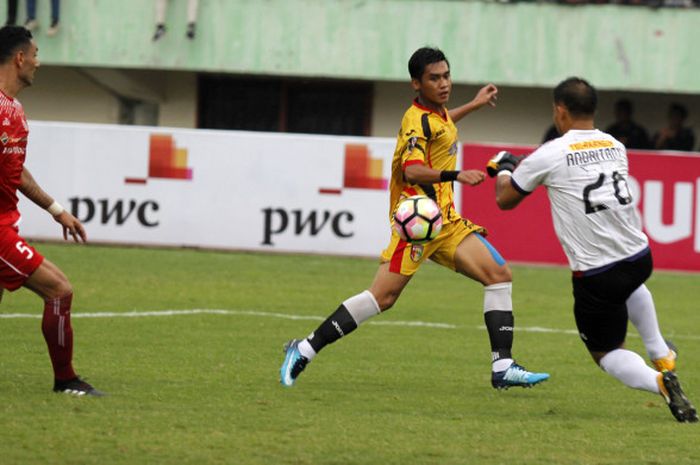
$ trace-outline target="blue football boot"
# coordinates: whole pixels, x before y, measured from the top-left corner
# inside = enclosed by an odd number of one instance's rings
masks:
[[[285,343],[283,350],[286,355],[283,363],[280,369],[280,381],[282,385],[289,387],[293,386],[298,376],[305,368],[309,361],[309,360],[300,353],[298,349],[299,340],[294,339]]]
[[[507,389],[514,386],[527,387],[531,387],[546,380],[551,376],[547,373],[535,373],[527,371],[525,368],[513,362],[506,370],[492,373],[492,386],[497,389]]]

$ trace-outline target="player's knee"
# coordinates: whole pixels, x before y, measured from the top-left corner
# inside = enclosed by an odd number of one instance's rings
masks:
[[[512,274],[511,269],[506,265],[495,267],[490,267],[484,270],[483,285],[491,285],[506,282],[512,282]]]
[[[388,293],[383,293],[379,295],[375,295],[375,298],[379,307],[382,312],[387,310],[391,308],[394,304],[398,298],[400,294],[392,292],[386,292]]]
[[[48,299],[54,299],[64,297],[68,295],[72,294],[73,290],[72,286],[67,277],[61,273],[55,279],[47,289],[44,297]]]

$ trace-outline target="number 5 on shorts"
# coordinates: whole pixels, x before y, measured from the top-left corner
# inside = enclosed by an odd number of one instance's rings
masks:
[[[28,260],[33,258],[34,254],[34,253],[29,246],[24,243],[23,241],[18,241],[15,246],[18,251],[22,254],[26,254],[26,257]]]

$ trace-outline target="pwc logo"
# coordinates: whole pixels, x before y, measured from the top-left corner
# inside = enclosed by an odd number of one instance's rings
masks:
[[[151,134],[149,140],[149,153],[148,176],[145,178],[139,178],[129,177],[125,178],[125,182],[131,184],[145,184],[149,178],[171,179],[182,180],[192,180],[193,175],[192,168],[188,167],[188,152],[186,148],[180,148],[176,146],[173,137],[167,134]]]
[[[329,230],[337,239],[349,239],[355,235],[352,225],[355,219],[355,214],[349,210],[336,211],[315,209],[304,210],[300,209],[290,209],[268,207],[261,210],[263,217],[263,237],[261,245],[274,246],[273,237],[279,235],[290,234],[296,237],[314,237],[325,230]],[[342,195],[344,189],[364,189],[386,191],[388,187],[388,180],[383,177],[383,159],[371,157],[368,146],[364,144],[348,143],[345,147],[344,156],[343,187],[325,187],[319,188],[319,194],[326,195]]]
[[[161,205],[154,199],[140,200],[136,199],[77,197],[69,198],[72,214],[86,224],[93,222],[103,225],[110,225],[120,227],[134,221],[144,228],[154,228],[160,225],[157,215]],[[149,179],[168,179],[189,181],[193,178],[192,168],[188,167],[188,149],[177,147],[171,135],[163,134],[151,134],[149,140],[148,163],[148,174],[146,178],[126,177],[125,184],[146,184]]]

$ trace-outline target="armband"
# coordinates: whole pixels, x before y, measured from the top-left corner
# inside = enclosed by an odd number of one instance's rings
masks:
[[[56,201],[54,201],[51,205],[46,208],[46,209],[52,216],[56,216],[59,215],[65,211],[64,207]]]
[[[453,181],[457,180],[458,174],[459,176],[460,171],[456,170],[455,171],[449,170],[444,170],[440,172],[440,182],[446,182]]]

